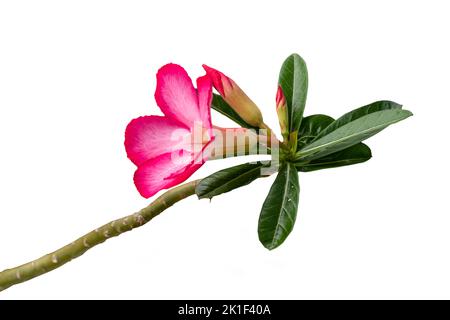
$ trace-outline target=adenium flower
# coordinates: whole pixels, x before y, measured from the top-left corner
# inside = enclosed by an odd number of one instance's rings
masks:
[[[197,90],[183,67],[173,64],[164,65],[158,72],[155,100],[165,116],[145,116],[132,120],[127,127],[125,134],[125,145],[128,156],[138,167],[134,176],[135,186],[146,199],[159,191],[179,184],[188,178],[208,159],[231,156],[260,154],[261,149],[271,155],[270,166],[262,161],[246,163],[219,171],[201,180],[189,182],[168,191],[140,211],[105,224],[59,249],[32,261],[0,272],[0,291],[39,276],[61,266],[107,240],[142,226],[175,203],[195,194],[200,198],[211,198],[246,185],[259,178],[278,172],[261,209],[258,225],[258,236],[261,243],[269,250],[275,249],[285,241],[293,229],[297,214],[300,188],[298,173],[355,164],[369,160],[372,155],[369,147],[361,142],[388,126],[412,116],[411,112],[394,102],[383,100],[355,109],[336,120],[326,115],[312,115],[303,123],[303,109],[307,91],[307,71],[305,63],[299,55],[293,53],[283,63],[280,75],[283,86],[297,92],[288,103],[280,85],[276,97],[276,108],[284,140],[279,149],[278,141],[268,126],[263,123],[261,112],[235,82],[217,70],[204,66],[208,75],[197,78]],[[224,102],[213,107],[239,123],[244,120],[243,128],[221,128],[212,126],[210,112],[213,85],[227,104],[243,119],[238,119]],[[298,135],[309,140],[298,148]],[[301,75],[299,81],[287,75],[292,72]]]
[[[125,134],[125,146],[128,157],[138,168],[134,175],[134,182],[138,190],[143,197],[148,198],[152,196],[162,189],[166,189],[179,184],[190,177],[193,173],[201,167],[207,157],[205,150],[214,139],[212,129],[210,113],[210,107],[212,99],[212,84],[210,79],[207,75],[197,78],[197,91],[193,86],[192,81],[185,70],[181,66],[174,64],[167,64],[160,69],[157,74],[157,85],[155,93],[155,101],[165,116],[152,115],[140,117],[133,120],[128,124]]]

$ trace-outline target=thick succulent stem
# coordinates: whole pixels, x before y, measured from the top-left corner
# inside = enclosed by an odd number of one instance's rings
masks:
[[[93,247],[104,242],[108,239],[114,237],[143,225],[162,212],[177,202],[190,196],[195,193],[195,188],[199,180],[196,180],[171,189],[163,194],[145,208],[131,215],[115,220],[100,227],[88,233],[71,243],[53,252],[43,256],[35,260],[11,269],[6,269],[0,273],[0,292],[13,285],[21,283],[53,270],[78,257]]]

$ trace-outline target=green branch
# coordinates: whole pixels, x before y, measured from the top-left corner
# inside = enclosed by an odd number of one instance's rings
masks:
[[[104,242],[108,239],[144,225],[153,218],[177,202],[194,194],[196,186],[200,180],[196,180],[179,186],[167,191],[145,208],[133,214],[110,222],[88,233],[71,243],[53,252],[43,256],[35,260],[11,269],[6,269],[0,273],[0,291],[4,290],[13,285],[24,282],[53,270],[78,257],[93,247]]]

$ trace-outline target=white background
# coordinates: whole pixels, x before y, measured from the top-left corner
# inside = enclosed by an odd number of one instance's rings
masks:
[[[134,212],[150,202],[140,197],[131,181],[135,166],[127,159],[122,142],[126,124],[137,116],[159,113],[153,98],[156,70],[168,61],[182,64],[194,78],[203,74],[201,63],[206,63],[227,73],[259,104],[269,125],[277,129],[274,100],[279,69],[285,57],[294,52],[301,54],[308,64],[310,86],[305,114],[326,113],[336,117],[352,109],[382,98],[397,101],[416,114],[367,141],[374,156],[368,163],[300,175],[301,191],[297,225],[283,246],[271,253],[259,244],[256,229],[260,208],[274,177],[257,181],[252,185],[208,201],[192,197],[171,208],[144,227],[104,243],[60,269],[0,293],[0,299],[35,298],[247,298],[327,298],[450,298],[450,217],[448,189],[448,156],[450,47],[448,37],[450,12],[446,1],[227,1],[223,2],[201,1],[0,1],[0,269],[14,266],[63,246],[84,233],[108,221]],[[247,160],[242,158],[208,163],[193,176],[199,178],[217,170]],[[224,127],[232,123],[214,113],[212,121]]]

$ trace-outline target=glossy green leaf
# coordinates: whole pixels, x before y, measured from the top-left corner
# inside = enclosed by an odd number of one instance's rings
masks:
[[[378,112],[378,111],[396,109],[401,109],[402,107],[401,105],[391,101],[384,100],[380,101],[377,101],[368,105],[358,108],[347,113],[342,116],[329,125],[326,129],[322,131],[316,136],[315,141],[322,137],[337,129],[338,128],[343,126],[350,122],[367,115],[371,113]]]
[[[299,171],[306,172],[354,164],[366,161],[371,158],[371,151],[369,147],[361,142],[357,144],[345,149],[314,160],[301,163],[296,163],[297,168]],[[300,149],[314,140],[317,135],[334,122],[333,118],[326,115],[318,114],[305,117],[302,121],[298,136],[298,149]]]
[[[265,162],[248,163],[224,169],[217,172],[201,180],[196,188],[196,193],[199,199],[206,198],[210,199],[216,196],[246,185],[259,178],[264,176],[262,171],[263,168],[269,168],[271,163]],[[267,176],[267,172],[263,172],[265,173]]]
[[[211,103],[211,108],[217,111],[232,120],[238,124],[242,127],[247,128],[256,129],[258,128],[253,127],[250,125],[239,116],[224,100],[220,95],[214,94],[213,93],[212,105]]]
[[[303,172],[307,172],[324,169],[350,165],[360,163],[369,160],[372,156],[370,148],[366,145],[361,142],[357,144],[343,150],[328,155],[318,159],[316,159],[304,164],[296,164],[298,170]]]
[[[303,118],[300,128],[298,132],[298,136],[297,149],[301,149],[304,146],[308,144],[323,130],[331,124],[335,120],[331,117],[326,115],[320,114],[316,114]]]
[[[283,243],[292,230],[296,219],[299,197],[299,190],[300,190],[297,170],[293,163],[284,163],[281,168],[263,204],[259,219],[258,230],[259,240],[267,249],[271,250],[277,247]]]
[[[347,148],[360,142],[370,137],[379,132],[391,124],[398,122],[412,115],[410,111],[399,109],[392,109],[374,112],[358,118],[344,125],[339,127],[335,130],[307,145],[300,150],[296,155],[296,160],[311,160],[320,158]]]
[[[287,102],[289,127],[291,133],[299,130],[305,106],[308,86],[308,75],[305,61],[297,54],[291,54],[284,62],[281,68],[278,82],[282,89]]]

